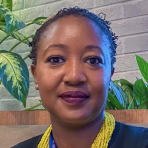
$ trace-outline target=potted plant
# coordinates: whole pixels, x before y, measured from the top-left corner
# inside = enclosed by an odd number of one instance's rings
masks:
[[[18,54],[14,52],[13,51],[16,47],[20,45],[21,43],[29,45],[29,39],[31,39],[35,36],[33,34],[27,37],[20,33],[19,30],[30,25],[35,24],[41,25],[46,19],[46,17],[41,17],[37,18],[27,25],[11,12],[12,8],[12,0],[5,0],[0,3],[0,29],[1,31],[6,33],[6,36],[0,41],[0,45],[10,36],[18,41],[16,44],[9,49],[5,50],[0,48],[0,84],[3,84],[10,94],[15,98],[22,102],[24,107],[26,107],[26,101],[28,93],[29,87],[29,72],[27,66],[25,62],[29,55],[28,55],[24,58],[23,58]]]

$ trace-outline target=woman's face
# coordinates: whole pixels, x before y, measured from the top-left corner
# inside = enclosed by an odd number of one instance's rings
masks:
[[[109,44],[108,40],[104,34],[100,30],[95,23],[88,19],[80,16],[76,17],[72,15],[67,17],[62,18],[52,24],[45,32],[42,36],[40,41],[38,44],[37,66],[32,65],[31,67],[32,73],[37,84],[36,89],[38,89],[43,103],[46,108],[50,113],[51,117],[51,120],[54,120],[60,123],[64,123],[74,125],[82,125],[87,124],[92,122],[97,118],[102,116],[105,106],[108,93],[108,89],[111,76],[111,62]]]

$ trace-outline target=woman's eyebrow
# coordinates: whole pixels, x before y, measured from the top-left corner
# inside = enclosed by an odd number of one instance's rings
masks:
[[[51,44],[53,45],[49,45],[45,50],[44,52],[45,56],[46,54],[50,49],[50,48],[57,47],[62,49],[66,49],[69,47],[67,45],[63,44]],[[87,50],[91,50],[98,49],[101,53],[102,51],[102,50],[99,46],[93,45],[87,45],[87,47],[86,45],[84,49]]]
[[[45,49],[44,54],[46,54],[50,49],[51,48],[56,47],[64,49],[66,49],[68,47],[64,44],[54,44],[50,45]]]
[[[87,45],[85,48],[86,50],[97,49],[102,52],[102,51],[101,47],[94,45]]]

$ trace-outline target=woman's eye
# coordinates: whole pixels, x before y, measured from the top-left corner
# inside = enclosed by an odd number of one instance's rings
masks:
[[[88,64],[95,65],[102,64],[102,59],[98,57],[90,57],[86,59],[85,62],[90,63]]]
[[[65,62],[63,58],[61,57],[56,56],[48,58],[47,62],[49,62],[53,64],[57,64]]]

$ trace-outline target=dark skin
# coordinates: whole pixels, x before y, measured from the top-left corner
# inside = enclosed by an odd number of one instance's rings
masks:
[[[51,24],[42,36],[38,44],[38,48],[37,65],[31,65],[31,70],[35,80],[36,84],[36,88],[39,92],[43,103],[46,108],[50,114],[52,126],[53,127],[52,131],[55,142],[58,148],[90,148],[100,129],[104,118],[104,111],[107,97],[108,93],[109,83],[115,69],[111,69],[111,61],[109,45],[110,45],[108,40],[104,33],[100,30],[94,22],[86,18],[78,16],[76,17],[72,15],[67,17],[62,18]],[[70,105],[63,101],[59,96],[62,93],[68,91],[80,91],[85,93],[89,95],[89,99],[80,105]]]

